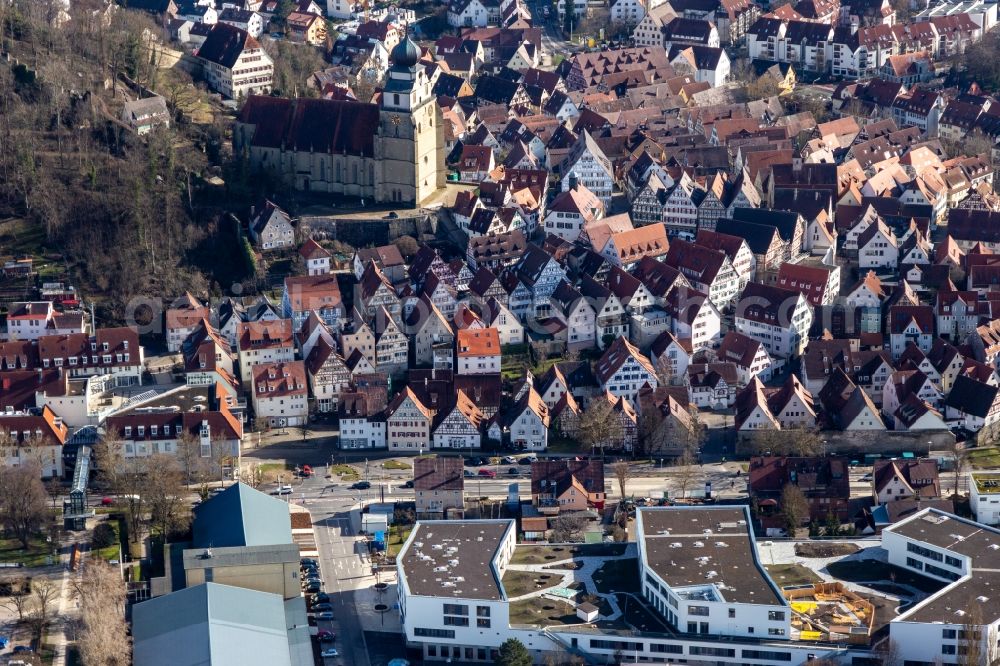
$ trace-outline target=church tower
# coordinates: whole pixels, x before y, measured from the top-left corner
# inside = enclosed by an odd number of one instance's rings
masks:
[[[420,205],[445,184],[444,128],[442,115],[432,92],[439,70],[435,68],[434,75],[429,77],[425,66],[421,64],[419,47],[408,37],[393,48],[390,56],[393,62],[389,70],[381,101],[379,131],[376,141],[376,157],[380,160],[381,180],[377,189],[377,197],[380,202],[396,202]]]

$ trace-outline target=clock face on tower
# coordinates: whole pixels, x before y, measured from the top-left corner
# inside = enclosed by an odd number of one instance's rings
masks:
[[[391,114],[390,119],[391,123],[396,126],[399,126],[402,120],[400,116],[396,114]]]

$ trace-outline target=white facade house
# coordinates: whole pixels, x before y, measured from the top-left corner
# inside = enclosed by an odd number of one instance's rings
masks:
[[[246,32],[229,24],[218,23],[195,54],[202,61],[205,78],[211,88],[225,97],[232,99],[239,99],[255,94],[266,94],[270,92],[273,81],[273,61],[257,40]]]
[[[365,395],[357,393],[342,394],[338,404],[338,418],[340,435],[337,442],[339,449],[386,449],[386,421],[382,419],[372,418]]]
[[[975,517],[978,522],[989,525],[1000,525],[1000,473],[972,472],[969,476],[970,502],[971,508]]]
[[[549,409],[538,393],[534,388],[529,388],[525,395],[509,413],[507,419],[507,427],[510,443],[513,448],[534,451],[544,451],[547,447],[547,436],[550,423]]]
[[[574,188],[580,183],[601,200],[606,208],[610,205],[615,180],[613,166],[611,162],[588,132],[585,129],[562,163],[561,172],[563,176],[561,187],[564,192]]]
[[[456,337],[456,373],[462,375],[499,374],[501,365],[501,351],[499,334],[497,328],[467,328],[458,330]]]
[[[386,444],[389,451],[416,452],[430,448],[431,434],[432,414],[408,386],[404,391],[398,394],[389,405],[387,409],[386,430]]]
[[[995,653],[1000,625],[1000,601],[992,591],[1000,581],[996,564],[1000,551],[1000,531],[936,509],[926,509],[885,528],[882,534],[882,547],[888,554],[889,564],[945,584],[943,589],[926,597],[892,619],[889,625],[889,635],[897,650],[898,664],[967,664],[968,654],[979,655],[978,663],[988,663]]]
[[[655,370],[649,359],[623,337],[618,337],[608,348],[599,360],[595,370],[596,377],[603,391],[609,392],[617,398],[624,397],[634,404],[638,402],[639,391],[646,385],[656,389],[658,383]]]
[[[479,449],[482,442],[482,428],[485,421],[484,415],[471,398],[463,390],[457,390],[455,405],[434,430],[433,445],[434,449]]]
[[[268,363],[254,366],[252,376],[252,390],[254,410],[258,419],[265,419],[271,427],[279,427],[305,425],[308,418],[308,390],[306,372],[303,361],[293,361],[286,363]]]
[[[735,315],[735,325],[738,332],[761,341],[772,357],[787,358],[800,355],[808,342],[808,334],[813,318],[812,309],[804,295],[800,292],[750,282],[744,290]]]

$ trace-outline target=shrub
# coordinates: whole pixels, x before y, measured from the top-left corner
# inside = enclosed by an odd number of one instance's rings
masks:
[[[93,549],[102,549],[114,545],[118,539],[114,529],[110,523],[106,522],[102,522],[95,526],[91,541]]]

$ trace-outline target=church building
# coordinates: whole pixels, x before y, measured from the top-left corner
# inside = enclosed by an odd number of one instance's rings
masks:
[[[420,205],[445,184],[444,125],[440,109],[432,92],[440,70],[436,67],[430,76],[420,60],[420,48],[408,38],[394,47],[391,54],[392,64],[379,104],[339,100],[250,96],[241,110],[234,129],[234,152],[247,158],[252,169],[270,171],[281,176],[298,190],[330,193],[371,199],[377,202]]]

